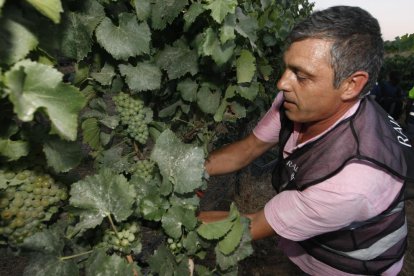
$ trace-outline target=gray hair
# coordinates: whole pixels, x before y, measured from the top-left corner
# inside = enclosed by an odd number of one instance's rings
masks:
[[[378,21],[370,14],[366,11],[358,7],[340,6],[336,6],[323,10],[314,12],[310,17],[299,23],[293,28],[288,38],[288,46],[295,42],[309,38],[315,38],[333,41],[331,49],[331,65],[334,71],[334,87],[338,88],[343,81],[355,72],[360,70],[368,73],[369,77],[368,81],[361,93],[361,97],[367,95],[374,86],[377,80],[383,61],[384,50],[380,27]]]

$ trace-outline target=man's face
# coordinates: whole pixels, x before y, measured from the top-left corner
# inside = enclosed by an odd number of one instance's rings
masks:
[[[328,120],[336,114],[340,109],[342,102],[340,95],[340,89],[334,88],[333,83],[334,73],[330,63],[330,50],[332,42],[320,39],[308,39],[294,42],[284,54],[285,70],[277,85],[278,89],[283,91],[285,100],[284,105],[288,118],[295,122],[306,123],[315,123]]]

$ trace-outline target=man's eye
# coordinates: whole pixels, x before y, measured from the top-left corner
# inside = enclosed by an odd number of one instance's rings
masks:
[[[307,77],[300,74],[296,74],[296,76],[298,81],[303,81],[307,79]]]

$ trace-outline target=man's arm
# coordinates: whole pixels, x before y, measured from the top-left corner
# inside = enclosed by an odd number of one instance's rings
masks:
[[[270,236],[275,235],[275,233],[266,219],[264,213],[264,209],[252,214],[244,214],[244,216],[250,219],[250,233],[253,240],[261,239]],[[228,217],[229,212],[225,211],[203,211],[199,213],[198,218],[200,220],[204,223],[209,223],[217,221],[223,220]]]
[[[258,157],[275,145],[275,143],[270,143],[264,142],[259,139],[252,133],[241,140],[225,146],[222,148],[212,152],[208,157],[205,164],[206,170],[209,175],[220,175],[228,173],[234,172],[246,166]]]

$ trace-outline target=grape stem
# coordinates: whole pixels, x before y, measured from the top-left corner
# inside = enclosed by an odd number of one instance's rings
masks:
[[[115,233],[116,234],[118,234],[118,232],[114,223],[112,219],[111,214],[108,214],[107,217],[110,223],[111,227]]]
[[[91,250],[89,251],[80,253],[72,255],[60,257],[59,260],[62,261],[71,259],[79,257],[85,255],[89,254],[93,252],[93,250]]]
[[[142,153],[139,149],[138,146],[135,141],[133,142],[135,153],[140,160],[146,159],[145,158]]]
[[[128,263],[132,264],[134,262],[131,254],[130,254],[126,256],[126,258],[128,262]],[[134,276],[139,276],[138,272],[134,267],[133,270]]]

